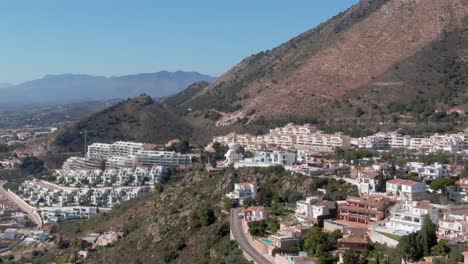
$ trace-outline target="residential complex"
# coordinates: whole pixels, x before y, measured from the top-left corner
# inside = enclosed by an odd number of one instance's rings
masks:
[[[323,151],[332,151],[337,147],[345,149],[350,148],[350,137],[341,133],[331,134],[327,134],[317,129],[309,124],[301,125],[297,125],[290,123],[283,127],[271,129],[268,134],[256,136],[248,134],[238,135],[231,133],[227,135],[214,137],[212,141],[227,144],[233,142],[234,138],[235,138],[237,142],[247,150],[255,151],[258,150],[264,150],[276,146],[286,149],[291,148],[313,149]]]
[[[224,136],[214,136],[212,142],[217,142],[225,144],[232,143],[235,137],[237,142],[247,150],[253,151],[266,150],[276,147],[287,149],[293,148],[298,149],[306,149],[324,152],[328,152],[332,151],[336,148],[348,149],[353,146],[358,148],[382,150],[397,149],[407,149],[434,152],[438,151],[457,152],[461,152],[468,151],[468,137],[465,133],[451,134],[435,134],[429,137],[413,137],[406,135],[402,135],[396,132],[380,132],[371,136],[356,138],[352,138],[342,133],[327,134],[317,129],[310,124],[300,125],[290,123],[285,126],[272,129],[266,135],[254,135],[248,134],[236,135],[236,133],[231,133]]]
[[[112,144],[98,143],[94,143],[89,146],[88,149],[87,157],[82,158],[78,157],[71,157],[63,164],[63,169],[73,170],[90,169],[102,169],[107,168],[114,169],[159,166],[179,166],[190,165],[192,162],[192,158],[190,155],[182,154],[171,151],[159,151],[145,149],[151,145],[148,145],[141,143],[119,141]]]
[[[371,136],[353,139],[353,144],[360,148],[383,150],[394,149],[403,149],[422,150],[432,152],[440,151],[455,152],[463,152],[468,150],[468,136],[464,133],[440,135],[442,134],[435,134],[426,138],[414,138],[410,136],[399,134],[395,132],[388,133],[380,132]]]

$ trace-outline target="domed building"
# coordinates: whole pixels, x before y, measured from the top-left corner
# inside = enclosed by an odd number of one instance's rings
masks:
[[[236,133],[234,133],[233,139],[231,143],[228,144],[228,146],[229,150],[227,151],[225,155],[226,159],[221,165],[226,167],[237,162],[238,162],[243,159],[244,156],[239,150],[241,146],[238,142],[237,144],[236,135]]]

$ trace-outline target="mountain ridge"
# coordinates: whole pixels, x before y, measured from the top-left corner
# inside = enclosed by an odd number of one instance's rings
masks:
[[[164,97],[169,96],[181,91],[190,84],[201,81],[213,81],[214,77],[194,72],[175,71],[177,72],[160,71],[155,73],[143,73],[131,75],[104,77],[85,74],[50,74],[46,75],[42,78],[6,87],[2,91],[3,95],[0,99],[0,103],[15,103],[19,104],[42,103],[61,103],[74,102],[88,100],[94,100],[124,98],[137,96],[144,93],[154,97]]]
[[[337,99],[339,104],[346,104],[349,99],[354,109],[340,112],[346,116],[367,104],[358,98],[347,98],[354,92],[370,86],[382,93],[386,92],[386,85],[397,85],[398,81],[389,83],[384,79],[390,75],[397,64],[407,61],[425,49],[453,34],[462,36],[467,27],[468,4],[466,0],[451,0],[447,1],[429,0],[393,0],[389,1],[375,0],[363,0],[343,13],[275,48],[246,58],[189,100],[183,104],[187,107],[202,110],[213,108],[220,111],[230,112],[241,111],[241,116],[254,119],[262,116],[268,119],[280,115],[302,115],[306,112],[313,113],[309,116],[317,118],[321,109],[330,110]],[[426,94],[424,100],[430,100],[446,88],[432,83],[432,87],[417,89]],[[450,46],[450,42],[445,48],[456,54],[456,58],[465,58],[467,48]],[[429,70],[428,64],[408,69],[416,75]],[[402,93],[409,89],[415,91],[415,87],[405,87],[403,81],[391,95]],[[426,57],[437,56],[438,51],[426,52]],[[385,104],[379,104],[380,111],[384,113]],[[249,117],[248,112],[257,112],[256,116]],[[410,96],[417,97],[418,93],[412,92]]]

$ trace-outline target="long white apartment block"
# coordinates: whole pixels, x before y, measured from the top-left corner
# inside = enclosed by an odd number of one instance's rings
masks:
[[[190,165],[192,162],[191,156],[170,151],[154,151],[144,150],[136,153],[135,158],[136,163],[144,165],[164,165],[168,166],[175,165]]]

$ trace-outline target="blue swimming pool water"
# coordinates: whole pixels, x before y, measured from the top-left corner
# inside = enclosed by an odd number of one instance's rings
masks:
[[[273,241],[270,239],[265,238],[260,240],[263,242],[269,244],[273,244]]]
[[[407,231],[401,230],[397,230],[392,233],[396,235],[403,236],[407,235],[410,233]]]

